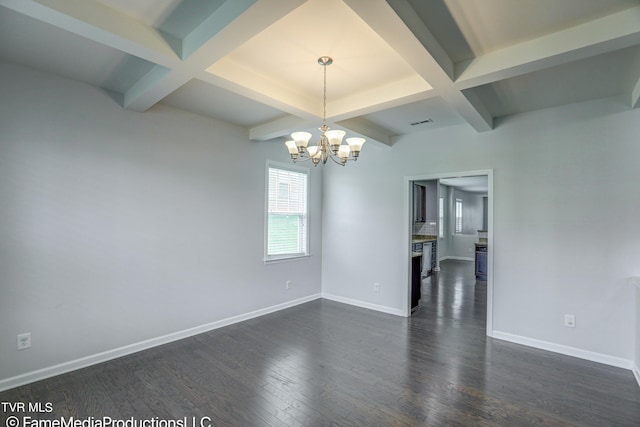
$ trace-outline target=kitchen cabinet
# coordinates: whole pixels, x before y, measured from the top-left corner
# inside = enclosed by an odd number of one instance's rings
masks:
[[[411,311],[412,313],[418,309],[421,296],[421,290],[422,278],[421,274],[422,268],[422,256],[418,255],[412,257],[412,264],[411,287]]]
[[[476,280],[481,281],[487,281],[487,243],[476,243],[475,260],[475,270]]]
[[[418,184],[414,184],[413,191],[413,222],[426,222],[426,187],[422,185]]]

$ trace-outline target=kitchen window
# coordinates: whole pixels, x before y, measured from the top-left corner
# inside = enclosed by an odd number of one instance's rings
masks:
[[[458,234],[462,233],[462,217],[463,203],[462,199],[456,199],[455,204],[455,233]]]
[[[267,202],[265,222],[266,226],[265,253],[265,261],[273,261],[308,256],[308,185],[309,169],[299,167],[267,162],[267,186],[266,195]]]

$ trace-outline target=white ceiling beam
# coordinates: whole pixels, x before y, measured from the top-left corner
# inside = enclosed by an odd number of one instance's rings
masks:
[[[402,20],[385,0],[344,0],[347,5],[362,19],[424,79],[430,85],[434,88],[439,89],[443,86],[452,85],[452,79],[414,34],[414,30],[409,28],[407,24]],[[415,29],[415,33],[424,33],[427,29]],[[417,25],[414,19],[412,23]],[[420,25],[424,26],[420,20]]]
[[[458,64],[459,74],[455,85],[461,90],[486,84],[578,60],[634,45],[640,43],[640,5],[633,8],[547,35],[486,54],[465,63]]]
[[[151,106],[155,104],[154,100],[163,98],[189,81],[190,77],[184,73],[179,73],[160,66],[156,66],[149,72],[130,87],[123,95],[123,107],[134,111],[141,112],[148,110]]]
[[[228,0],[180,43],[169,43],[163,35],[153,28],[118,11],[91,0],[0,0],[0,4],[13,10],[113,48],[136,56],[158,65],[131,87],[123,96],[124,106],[135,111],[145,111],[200,73],[209,66],[289,12],[302,4],[305,0]],[[182,45],[181,54],[188,57],[183,62],[173,48],[172,44]]]
[[[632,92],[631,99],[631,106],[632,108],[636,108],[640,107],[640,78],[636,83],[636,84]]]
[[[255,101],[280,110],[288,114],[294,115],[306,120],[317,120],[322,118],[318,110],[317,101],[313,102],[303,95],[296,93],[273,82],[255,78],[251,80],[249,85],[242,85],[226,77],[226,73],[223,73],[218,67],[215,74],[205,71],[200,72],[195,78]],[[218,72],[225,74],[225,76],[220,75]]]
[[[389,82],[383,85],[347,96],[328,103],[327,110],[332,120],[342,120],[361,115],[373,113],[384,109],[391,108],[408,103],[430,98],[436,96],[436,91],[426,82],[420,76],[412,75],[400,80]],[[416,93],[417,88],[422,89]]]
[[[196,28],[182,40],[182,58],[185,59],[198,50],[221,31],[237,18],[258,0],[227,0],[209,16]]]
[[[168,43],[158,31],[118,11],[91,0],[0,0],[1,5],[25,15],[99,43],[130,54],[162,66],[170,68],[179,63],[179,58]]]
[[[441,68],[448,76],[453,81],[455,77],[455,65],[444,49],[439,43],[435,37],[420,18],[411,4],[406,0],[386,0],[389,4],[404,23],[430,54],[438,63]]]
[[[265,141],[286,136],[295,131],[309,128],[314,124],[311,120],[307,120],[291,115],[287,115],[287,116],[250,128],[250,139],[253,141]]]
[[[358,117],[340,121],[335,123],[340,127],[344,128],[344,130],[353,132],[367,139],[376,141],[385,145],[390,146],[393,144],[393,135],[385,128],[361,117]]]
[[[465,94],[459,91],[450,90],[449,94],[443,96],[450,104],[455,109],[465,118],[473,128],[480,132],[492,130],[493,126],[493,118],[489,111],[482,102],[481,99],[471,92]]]
[[[291,115],[250,128],[250,139],[253,141],[266,141],[281,137],[288,137],[292,132],[311,129],[310,128],[321,126],[321,117],[314,120],[305,119]],[[328,120],[330,127],[335,128],[341,128],[371,140],[377,141],[388,146],[392,146],[392,133],[385,128],[369,121],[361,117],[354,117],[338,121]],[[338,126],[331,126],[332,123]]]
[[[136,99],[127,106],[138,111],[144,111],[157,103],[196,76],[200,75],[202,71],[263,30],[305,1],[302,0],[226,0],[224,4],[219,8],[186,38],[187,45],[183,45],[183,52],[184,60],[165,75],[153,81],[141,81],[140,85],[136,85],[125,95],[125,99]],[[195,34],[192,40],[191,34]]]
[[[640,76],[639,76],[635,83],[635,84],[631,91],[631,108],[636,108],[640,107]]]
[[[434,39],[424,43],[419,39],[431,33],[423,22],[415,17],[415,12],[406,0],[389,0],[401,13],[407,21],[405,22],[390,5],[386,0],[344,0],[347,5],[381,37],[427,82],[438,91],[445,101],[449,102],[458,113],[478,132],[490,131],[493,127],[493,119],[486,109],[479,111],[475,109],[475,104],[465,97],[455,85],[450,74],[450,59],[448,59],[444,50]],[[441,66],[440,61],[446,66]]]
[[[321,113],[321,107],[316,100],[311,100],[307,94],[297,92],[277,81],[256,73],[244,67],[239,67],[225,59],[216,64],[205,72],[200,74],[199,78],[223,88],[276,108],[284,108],[285,112],[303,117],[319,117]]]

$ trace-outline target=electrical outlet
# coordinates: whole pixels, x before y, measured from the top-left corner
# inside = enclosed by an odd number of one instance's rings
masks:
[[[286,280],[285,285],[286,289],[290,289],[292,288],[292,284],[291,280]]]
[[[380,291],[380,284],[376,282],[376,283],[373,284],[373,291],[377,293],[381,292]]]
[[[565,314],[564,323],[565,326],[568,327],[575,328],[576,324],[575,315],[569,314]]]
[[[31,347],[31,333],[29,332],[17,335],[17,350],[22,350],[27,349]]]

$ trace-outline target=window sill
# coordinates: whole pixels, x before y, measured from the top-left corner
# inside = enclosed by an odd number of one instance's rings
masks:
[[[287,262],[292,262],[306,259],[310,258],[310,254],[304,254],[302,255],[288,256],[284,256],[280,258],[276,258],[264,259],[264,264],[273,264]]]

